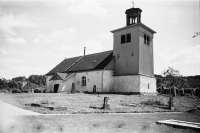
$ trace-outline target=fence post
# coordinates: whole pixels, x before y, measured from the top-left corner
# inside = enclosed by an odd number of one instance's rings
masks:
[[[110,104],[109,106],[108,101],[109,97],[104,97],[104,100],[103,107],[101,108],[106,109],[110,109]]]
[[[93,88],[93,93],[96,93],[96,85],[94,85]]]
[[[72,83],[72,88],[71,93],[75,93],[75,83]]]
[[[174,107],[173,98],[171,95],[169,98],[169,109],[174,111]]]

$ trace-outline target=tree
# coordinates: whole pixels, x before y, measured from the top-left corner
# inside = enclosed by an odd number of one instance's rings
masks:
[[[167,86],[165,87],[169,88],[170,95],[171,93],[171,89],[175,90],[173,92],[175,93],[173,93],[175,96],[176,92],[176,88],[184,92],[184,89],[189,87],[187,80],[187,79],[182,76],[179,71],[172,68],[173,67],[168,67],[168,69],[164,71],[163,72],[162,74],[164,78],[163,86]]]
[[[19,88],[22,92],[23,91],[23,87],[26,83],[26,77],[24,76],[20,76],[18,77],[12,78],[12,81],[15,81],[18,85],[18,90]]]
[[[179,89],[184,89],[189,87],[187,80],[187,79],[181,76],[179,77],[177,77],[176,83],[176,87]]]
[[[166,86],[167,87],[176,86],[177,84],[178,78],[182,77],[181,76],[180,72],[179,71],[172,68],[173,67],[168,67],[168,69],[164,71],[163,71],[162,75],[164,76],[164,83]]]
[[[13,81],[20,82],[25,82],[26,81],[26,77],[24,76],[20,76],[18,77],[12,78]]]
[[[45,76],[43,75],[31,75],[28,77],[28,81],[30,81],[30,82],[40,86],[45,86],[46,82]]]
[[[5,78],[1,78],[0,81],[0,89],[7,89],[8,87],[8,83],[6,79]]]
[[[11,79],[8,83],[8,87],[11,88],[13,89],[11,90],[15,89],[19,89],[19,86],[17,82],[12,80]]]

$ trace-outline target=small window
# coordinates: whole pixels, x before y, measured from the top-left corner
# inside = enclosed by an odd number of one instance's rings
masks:
[[[130,42],[131,42],[131,34],[127,34],[127,43]]]
[[[144,42],[146,45],[147,38],[146,40],[146,35],[144,35]]]
[[[82,86],[86,86],[86,77],[84,76],[82,76]]]
[[[122,35],[121,38],[121,44],[125,43],[125,35]]]
[[[144,43],[150,45],[150,37],[144,34]]]
[[[130,34],[121,35],[121,44],[126,43],[132,42],[131,41],[131,34],[129,33]]]
[[[149,82],[148,84],[148,90],[149,88]]]
[[[150,44],[150,38],[151,37],[147,36],[147,44]]]

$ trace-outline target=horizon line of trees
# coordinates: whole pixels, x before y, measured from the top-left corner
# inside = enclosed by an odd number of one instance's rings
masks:
[[[177,91],[183,91],[190,89],[190,91],[194,90],[195,92],[197,89],[197,95],[200,96],[200,75],[192,76],[182,76],[179,71],[172,68],[173,67],[169,67],[160,74],[162,75],[156,75],[155,73],[155,77],[157,81],[156,83],[157,89],[158,92],[161,93],[161,90],[167,90],[171,95],[171,90],[174,86],[175,87]],[[34,92],[41,92],[41,90],[45,90],[46,88],[46,79],[44,75],[30,75],[27,79],[25,76],[21,76],[15,77],[10,80],[8,80],[4,78],[0,78],[0,92],[5,92],[3,93],[9,92],[16,93],[25,92],[29,92],[34,90]]]
[[[200,75],[192,76],[182,76],[179,71],[172,68],[173,67],[168,67],[168,69],[164,70],[161,75],[155,75],[157,82],[157,90],[159,93],[168,94],[172,94],[173,90],[175,89],[177,93],[181,95],[185,95],[186,93],[192,95],[200,96]]]
[[[46,85],[46,80],[44,75],[30,75],[27,79],[25,76],[21,76],[15,77],[10,80],[10,79],[8,80],[4,78],[0,78],[0,88],[1,92],[5,92],[4,93],[8,92],[17,93],[26,92],[26,93],[36,89],[39,90],[44,89]]]

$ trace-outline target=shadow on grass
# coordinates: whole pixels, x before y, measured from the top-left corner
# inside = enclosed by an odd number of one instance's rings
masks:
[[[88,94],[97,94],[95,95],[104,94],[109,94],[122,95],[138,95],[141,93],[137,92],[95,92],[97,93],[93,92],[87,92],[87,91],[83,93]]]

